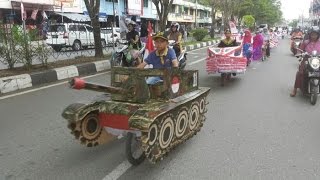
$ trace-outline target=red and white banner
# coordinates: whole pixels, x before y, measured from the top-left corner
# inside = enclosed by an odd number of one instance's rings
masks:
[[[147,42],[145,51],[144,55],[144,59],[148,57],[147,56],[151,53],[150,52],[154,51],[154,47],[152,37],[152,33],[153,31],[151,22],[149,20],[148,25],[148,29],[147,27],[148,33]]]
[[[230,30],[233,35],[233,36],[238,35],[238,31],[236,25],[233,21],[229,21]]]
[[[235,47],[219,48],[211,47],[213,48],[208,48],[208,56],[206,60],[206,69],[209,74],[216,73],[245,73],[247,64],[247,59],[243,55],[242,50],[242,46],[239,46]]]

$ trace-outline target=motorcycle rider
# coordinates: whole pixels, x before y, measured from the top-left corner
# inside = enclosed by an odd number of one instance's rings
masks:
[[[179,57],[180,54],[182,49],[182,35],[179,31],[179,24],[177,23],[173,23],[172,25],[171,23],[170,31],[167,38],[169,39],[167,40],[174,40],[175,42],[175,46],[174,44],[173,48],[175,52],[177,57]]]
[[[218,43],[218,47],[231,47],[238,46],[238,45],[235,39],[231,38],[231,34],[232,36],[230,29],[226,29],[224,32],[225,36],[225,38],[221,40],[219,44]],[[221,86],[224,86],[225,82],[225,80],[229,80],[231,78],[231,74],[229,73],[221,73]],[[233,76],[237,75],[235,74],[237,73],[232,73]],[[235,54],[239,53],[236,50]]]
[[[164,36],[165,35],[161,32],[160,32],[154,36],[153,37],[154,42],[156,50],[150,53],[144,61],[139,65],[138,64],[138,68],[143,68],[147,65],[152,65],[152,68],[157,69],[165,68],[178,67],[179,64],[174,50],[170,48],[168,48],[168,38]],[[161,77],[149,77],[147,80],[147,84],[152,85],[162,81]]]
[[[218,43],[218,47],[232,47],[237,46],[237,43],[235,39],[231,38],[231,34],[232,36],[230,29],[226,29],[224,32],[225,36],[225,38],[221,40],[219,44]]]
[[[134,28],[136,24],[135,22],[131,20],[131,21],[128,22],[128,31],[126,35],[126,39],[128,42],[129,53],[127,54],[126,55],[126,60],[128,60],[124,63],[126,67],[127,66],[131,66],[128,64],[134,60],[138,61],[136,63],[136,64],[140,64],[142,60],[140,59],[139,55],[139,49],[141,48],[141,44],[139,36],[139,34],[136,30],[135,32],[135,28]]]
[[[320,52],[320,43],[319,39],[320,35],[320,32],[315,30],[311,30],[309,33],[309,39],[305,41],[300,45],[300,49],[306,52],[310,53],[315,50],[318,52]],[[300,63],[298,71],[296,74],[295,82],[294,84],[294,88],[290,94],[291,97],[293,97],[296,95],[298,87],[301,90],[303,87],[305,76],[305,61],[309,60],[308,59],[306,56]]]
[[[134,27],[136,23],[135,22],[131,20],[128,24],[128,33],[126,35],[126,39],[128,42],[128,46],[132,46],[133,50],[134,49],[140,50],[138,49],[141,48],[141,44],[139,36],[139,34],[135,29]]]
[[[291,44],[290,48],[291,46],[291,51],[293,51],[294,45],[294,39],[297,38],[301,38],[302,40],[303,36],[302,30],[301,32],[299,28],[298,28],[294,29],[294,30],[291,34]]]

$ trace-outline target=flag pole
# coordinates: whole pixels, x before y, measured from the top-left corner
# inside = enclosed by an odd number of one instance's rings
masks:
[[[21,1],[21,14],[22,24],[23,30],[24,38],[26,38],[26,27],[25,18],[24,11],[25,13],[24,6],[22,0]]]
[[[116,22],[115,11],[115,4],[114,0],[113,1],[113,26],[111,26],[112,36],[113,51],[115,51],[115,47],[114,36],[114,30],[116,26]]]

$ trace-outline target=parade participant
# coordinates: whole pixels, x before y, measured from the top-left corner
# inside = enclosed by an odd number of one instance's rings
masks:
[[[311,54],[311,52],[315,50],[318,52],[320,52],[320,43],[319,39],[320,35],[319,31],[313,30],[309,33],[309,39],[305,41],[300,45],[300,49]],[[305,63],[308,59],[306,58],[304,58],[301,62],[299,66],[298,73],[297,71],[293,90],[290,94],[291,97],[293,97],[296,95],[298,87],[300,90],[303,86],[304,81]]]
[[[126,39],[128,42],[128,46],[138,50],[141,48],[141,44],[139,36],[139,33],[134,29],[135,23],[134,21],[130,21],[128,24],[128,31],[129,31],[126,35]]]
[[[270,37],[269,30],[265,27],[264,29],[263,27],[263,31],[262,35],[264,40],[263,49],[262,47],[263,52],[263,56],[267,57],[270,57]],[[263,58],[264,61],[264,57]]]
[[[247,59],[247,66],[249,65],[251,61],[250,59],[252,55],[252,50],[250,49],[252,46],[252,36],[250,30],[249,31],[248,29],[244,31],[244,36],[242,37],[243,41],[242,44],[243,42],[243,52]]]
[[[128,24],[128,31],[129,31],[126,35],[126,39],[128,42],[128,47],[129,51],[126,55],[125,53],[126,59],[127,61],[124,62],[125,66],[129,66],[130,62],[131,62],[134,60],[136,60],[137,64],[140,64],[142,60],[139,56],[140,52],[139,51],[141,47],[141,41],[140,43],[139,33],[134,29],[135,23],[135,22],[131,20]]]
[[[218,47],[232,47],[237,46],[237,44],[236,40],[231,38],[231,34],[232,36],[230,29],[226,29],[224,33],[225,34],[225,38],[221,40],[219,44],[218,43]]]
[[[291,51],[294,47],[294,39],[298,38],[301,39],[303,38],[303,34],[302,31],[299,31],[301,30],[297,28],[295,29],[294,30],[291,34],[291,40],[290,45]]]
[[[173,48],[175,52],[177,57],[179,57],[180,53],[182,49],[182,35],[179,31],[179,25],[178,23],[175,23],[171,24],[171,25],[169,34],[167,38],[169,40],[174,40],[175,42],[175,46],[174,44]]]
[[[157,69],[165,68],[178,67],[178,61],[175,53],[173,49],[169,48],[168,47],[168,41],[167,37],[164,36],[162,32],[161,32],[156,35],[153,38],[156,49],[156,50],[150,53],[144,61],[137,67],[139,68],[143,68],[147,65],[152,65],[152,68]],[[149,77],[147,80],[147,84],[155,84],[163,80],[159,77]]]
[[[253,60],[260,60],[262,57],[262,51],[263,41],[264,43],[263,39],[263,35],[262,37],[260,30],[259,32],[259,29],[256,30],[256,34],[253,38]]]
[[[219,44],[218,43],[218,47],[222,47],[220,48],[227,47],[233,47],[238,46],[236,40],[232,38],[231,37],[232,34],[231,33],[230,29],[226,29],[224,32],[225,36],[225,38],[221,40]],[[231,78],[231,74],[229,73],[221,73],[221,86],[224,86],[226,80],[232,79]],[[235,76],[237,74],[235,73],[231,73]],[[236,50],[235,55],[237,52]]]

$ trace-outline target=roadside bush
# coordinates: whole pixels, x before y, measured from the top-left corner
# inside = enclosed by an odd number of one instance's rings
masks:
[[[39,38],[37,37],[38,31],[34,30],[24,32],[21,26],[15,25],[6,32],[5,27],[0,25],[0,60],[2,63],[7,65],[9,69],[13,69],[16,63],[23,63],[26,69],[30,70],[33,64],[33,60],[37,59],[41,62],[43,66],[48,66],[48,60],[49,52],[45,44],[37,42],[31,42]]]
[[[193,36],[195,40],[200,41],[201,41],[205,38],[208,33],[209,32],[205,29],[196,29],[192,31]]]

